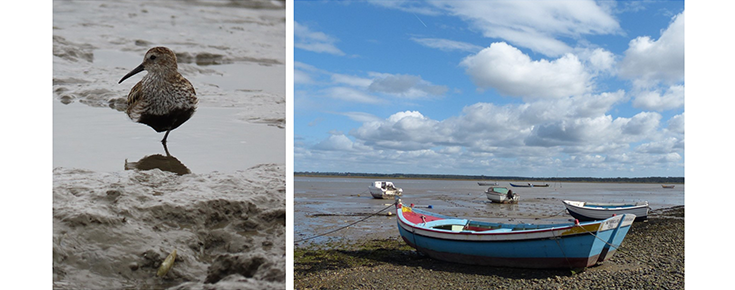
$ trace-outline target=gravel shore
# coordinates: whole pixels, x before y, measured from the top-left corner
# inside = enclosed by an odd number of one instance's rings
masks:
[[[603,264],[589,268],[584,271],[519,269],[462,265],[439,261],[421,255],[404,243],[400,237],[376,240],[346,241],[295,248],[294,285],[296,289],[417,289],[421,288],[442,289],[651,289],[684,289],[684,206],[651,211],[648,221],[634,223],[617,254]]]

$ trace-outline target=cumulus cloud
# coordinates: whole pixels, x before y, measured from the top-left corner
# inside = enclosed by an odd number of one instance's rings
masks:
[[[638,92],[632,103],[634,107],[650,110],[660,111],[679,108],[684,106],[684,94],[685,90],[683,85],[675,85],[670,87],[663,93],[659,90]]]
[[[305,25],[295,22],[294,23],[294,31],[295,41],[294,45],[296,48],[319,53],[327,53],[337,55],[345,55],[335,44],[338,40],[322,32],[313,31]]]
[[[342,134],[332,134],[326,139],[316,144],[313,148],[319,150],[342,151],[352,151],[354,150],[353,146],[353,142],[346,136]]]
[[[616,56],[611,52],[601,48],[597,48],[593,49],[579,49],[575,54],[582,60],[586,63],[589,70],[594,73],[606,73],[611,74],[615,72],[617,63]]]
[[[571,0],[569,1],[437,1],[431,3],[471,24],[475,28],[482,32],[485,37],[502,39],[517,46],[524,47],[551,57],[561,56],[572,51],[571,47],[557,39],[562,37],[571,38],[579,38],[584,35],[609,34],[620,33],[621,29],[618,23],[607,9],[590,0]]]
[[[623,133],[630,136],[646,136],[651,134],[656,131],[662,117],[660,114],[653,112],[641,112],[630,118],[619,118],[619,122],[621,123],[622,134]]]
[[[535,146],[560,146],[585,144],[599,142],[606,142],[610,136],[610,129],[613,121],[612,117],[608,115],[592,118],[584,118],[564,120],[542,124],[535,126],[533,132],[525,141],[526,145]]]
[[[684,134],[685,130],[685,113],[682,113],[671,118],[667,123],[668,125],[667,129],[673,133]]]
[[[625,51],[623,60],[621,61],[619,74],[622,77],[633,80],[634,85],[643,88],[650,87],[659,83],[663,83],[671,85],[684,80],[684,20],[685,16],[683,11],[681,14],[675,16],[667,29],[662,32],[658,40],[654,40],[648,36],[640,36],[630,41],[629,48]]]
[[[433,132],[436,128],[438,121],[432,120],[424,116],[419,111],[405,111],[393,114],[387,119],[379,121],[373,121],[365,123],[357,129],[351,131],[350,134],[362,141],[367,145],[394,149],[399,150],[413,150],[428,149],[435,146],[436,138],[440,136]]]
[[[530,99],[545,98],[559,98],[587,93],[591,88],[590,77],[584,66],[574,54],[567,54],[553,61],[541,60],[535,61],[516,48],[503,42],[492,44],[478,53],[467,57],[459,64],[467,69],[465,71],[479,88],[493,88],[502,94],[506,95],[522,97]]]

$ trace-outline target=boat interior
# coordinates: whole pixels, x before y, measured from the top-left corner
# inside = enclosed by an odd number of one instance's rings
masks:
[[[446,230],[457,232],[465,231],[484,232],[490,231],[495,232],[506,232],[542,229],[561,226],[558,224],[554,225],[548,224],[507,224],[472,221],[465,219],[443,219],[427,222],[421,225],[428,228]]]

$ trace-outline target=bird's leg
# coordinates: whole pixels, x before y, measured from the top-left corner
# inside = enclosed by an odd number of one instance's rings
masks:
[[[171,156],[169,152],[167,147],[166,142],[162,142],[163,146],[165,152],[167,157],[170,157]]]
[[[163,144],[166,144],[167,140],[167,138],[171,130],[167,130],[164,137],[161,141]]]

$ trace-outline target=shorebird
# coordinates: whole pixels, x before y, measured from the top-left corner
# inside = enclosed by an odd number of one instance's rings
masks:
[[[177,71],[177,61],[175,53],[166,47],[154,47],[147,51],[141,64],[119,80],[119,84],[128,78],[144,70],[148,72],[131,90],[127,98],[127,114],[133,121],[151,126],[156,132],[166,132],[161,142],[165,145],[170,131],[177,128],[185,122],[194,114],[198,100],[196,97],[195,90],[191,83]]]

